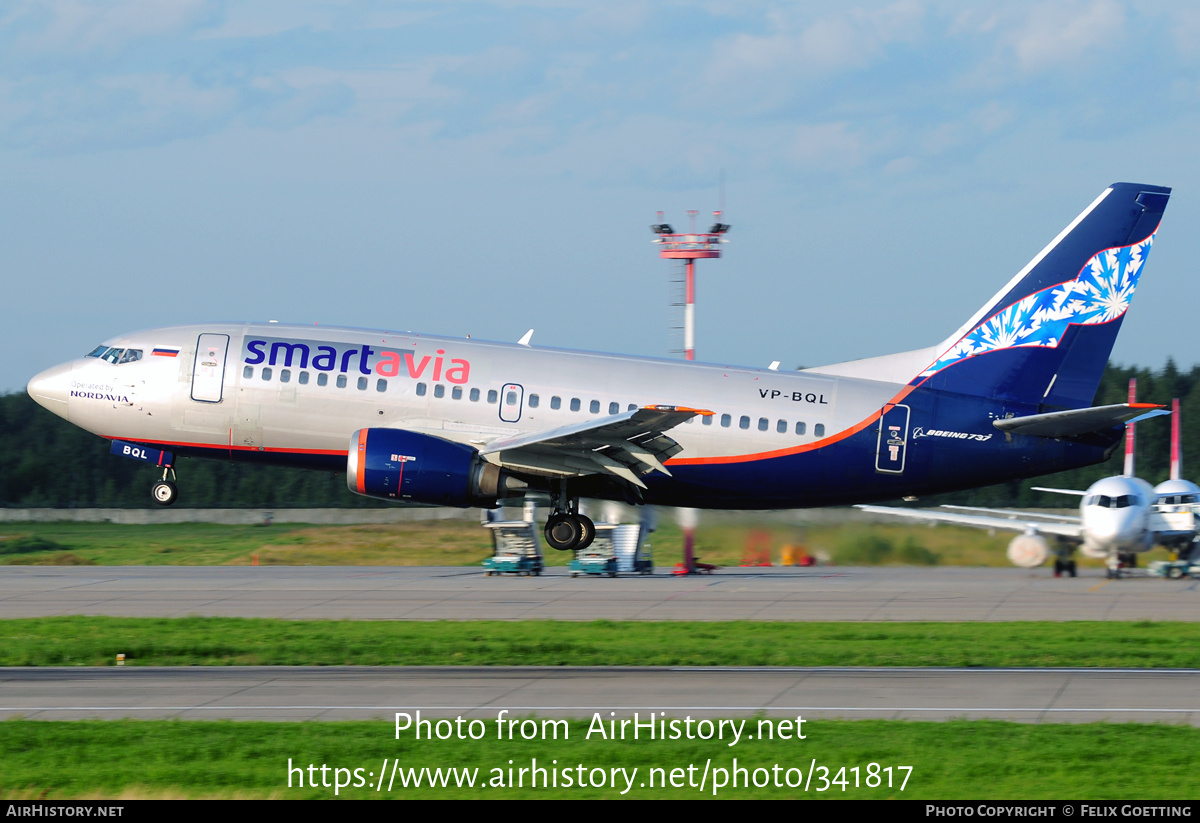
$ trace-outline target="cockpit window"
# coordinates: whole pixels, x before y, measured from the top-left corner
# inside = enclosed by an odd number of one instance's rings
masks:
[[[1085,500],[1085,505],[1092,506],[1097,506],[1105,508],[1124,508],[1136,506],[1141,504],[1140,498],[1135,494],[1117,496],[1097,495],[1091,496]]]
[[[97,357],[114,364],[122,364],[141,360],[143,355],[143,350],[139,349],[134,349],[112,348],[104,346],[99,346],[87,355],[87,357]]]

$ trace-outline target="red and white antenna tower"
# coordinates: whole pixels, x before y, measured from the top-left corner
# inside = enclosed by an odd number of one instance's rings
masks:
[[[684,357],[689,360],[695,360],[694,308],[695,304],[695,261],[699,259],[715,259],[721,256],[721,244],[728,241],[724,238],[731,225],[721,222],[722,211],[713,211],[714,223],[707,232],[697,232],[695,224],[698,211],[688,210],[690,231],[686,233],[676,233],[671,225],[663,221],[663,212],[658,212],[659,222],[650,227],[658,237],[653,241],[661,246],[660,258],[685,261],[686,273],[684,300]]]

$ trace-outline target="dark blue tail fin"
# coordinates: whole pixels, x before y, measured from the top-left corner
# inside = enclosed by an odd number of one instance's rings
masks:
[[[1046,410],[1090,407],[1127,308],[1136,288],[1171,190],[1160,186],[1117,183],[1107,189],[963,327],[940,346],[937,359],[911,382],[915,385],[1036,405]]]

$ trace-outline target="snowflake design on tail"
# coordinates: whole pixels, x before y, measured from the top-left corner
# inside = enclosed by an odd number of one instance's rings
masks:
[[[1127,310],[1154,239],[1153,234],[1142,242],[1129,246],[1103,250],[1090,259],[1075,279],[1029,295],[982,322],[947,350],[916,379],[923,379],[967,358],[994,351],[1018,347],[1057,347],[1070,324],[1085,325],[1105,323],[1121,317]]]

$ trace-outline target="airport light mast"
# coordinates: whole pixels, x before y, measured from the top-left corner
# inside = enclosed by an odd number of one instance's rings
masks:
[[[714,211],[714,225],[706,232],[696,232],[695,225],[698,210],[688,210],[691,229],[688,233],[675,233],[673,227],[663,220],[663,212],[658,212],[659,222],[650,227],[658,237],[652,242],[661,245],[660,257],[664,259],[685,260],[686,282],[684,300],[684,355],[687,360],[695,360],[694,321],[695,289],[695,261],[699,259],[716,259],[721,257],[720,244],[727,242],[724,236],[731,228],[729,224],[721,222],[722,211]]]
[[[717,259],[721,257],[721,244],[727,242],[725,235],[732,226],[722,222],[723,211],[713,211],[714,223],[707,232],[696,232],[697,210],[688,210],[690,232],[682,234],[675,233],[673,227],[664,221],[662,211],[657,212],[658,222],[650,227],[657,236],[653,242],[661,246],[660,257],[664,259],[685,261],[684,326],[684,356],[689,361],[695,359],[694,313],[695,301],[695,261],[699,259]],[[689,574],[697,572],[694,554],[694,536],[698,516],[695,509],[677,509],[677,514],[684,537],[684,556],[682,564],[682,573]]]

